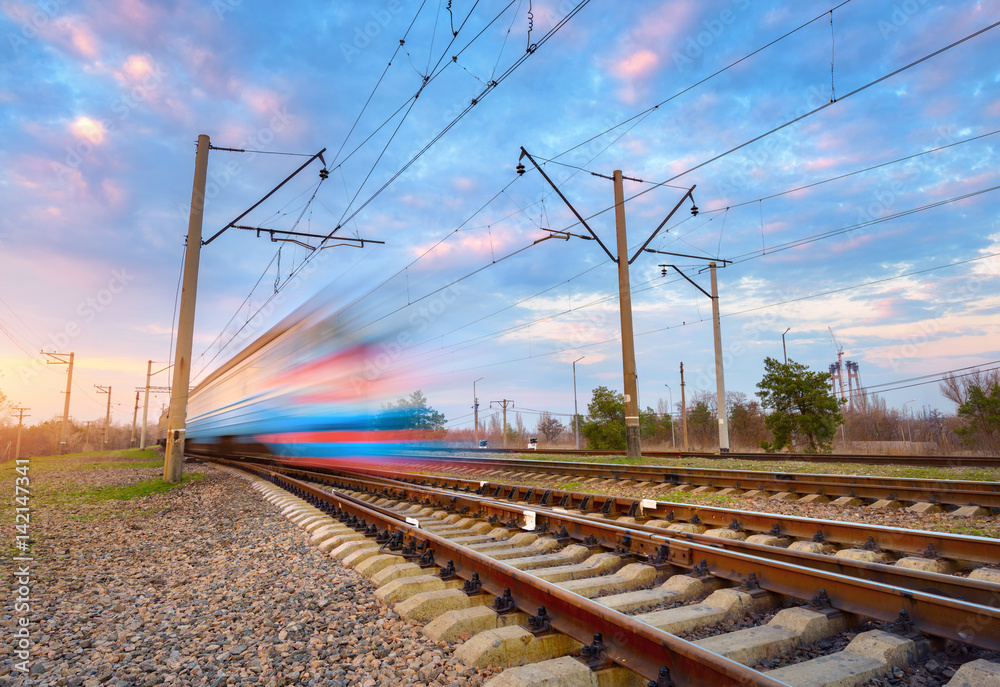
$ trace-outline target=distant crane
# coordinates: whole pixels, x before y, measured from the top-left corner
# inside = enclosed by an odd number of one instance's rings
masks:
[[[844,398],[844,388],[842,372],[842,360],[844,352],[843,346],[839,345],[836,339],[831,327],[827,327],[830,333],[837,352],[837,362],[830,365],[830,370],[832,385],[832,390],[835,397],[840,398]]]
[[[850,360],[843,361],[844,349],[837,341],[831,327],[827,327],[837,351],[837,362],[830,365],[830,370],[833,394],[839,399],[847,399],[849,408],[853,408],[854,398],[857,394],[860,401],[860,392],[861,388],[858,363]],[[847,392],[845,395],[844,374],[846,370],[847,380]]]

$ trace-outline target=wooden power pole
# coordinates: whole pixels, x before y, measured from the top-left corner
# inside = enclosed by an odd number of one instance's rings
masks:
[[[98,385],[93,385],[98,389],[98,393],[107,394],[108,397],[106,418],[104,426],[103,443],[102,450],[107,449],[109,425],[110,424],[111,398],[112,387],[110,386],[105,387]]]
[[[23,418],[31,416],[25,414],[26,411],[30,410],[30,408],[20,407],[16,407],[11,409],[19,413],[18,429],[17,433],[16,446],[14,457],[16,459],[20,458],[21,434]]]
[[[177,331],[177,340],[174,359],[174,369],[164,465],[164,481],[175,484],[182,481],[183,454],[185,445],[187,400],[188,400],[198,273],[202,240],[202,230],[210,137],[203,134],[198,139],[194,179],[185,257],[180,308]]]
[[[491,408],[493,403],[496,403],[502,406],[503,413],[502,418],[503,422],[502,427],[502,447],[507,449],[507,424],[506,417],[508,405],[512,407],[514,406],[514,402],[512,400],[504,399],[500,401],[491,401]]]
[[[687,420],[685,391],[684,372],[683,361],[680,364],[680,380],[682,408],[681,411],[682,421],[683,449],[686,453],[688,450],[688,443]]]
[[[59,445],[59,454],[66,454],[68,446],[69,420],[70,399],[74,361],[74,352],[67,353],[69,354],[55,352],[49,353],[42,351],[40,352],[54,360],[47,361],[47,364],[65,364],[68,366],[67,371],[67,380],[64,403],[64,410],[62,428],[62,438]]]
[[[590,235],[577,237],[596,241],[618,268],[619,296],[623,364],[623,375],[627,457],[636,458],[641,455],[639,412],[629,272],[629,266],[644,252],[662,253],[647,246],[688,198],[693,202],[693,193],[695,186],[691,187],[631,258],[629,257],[626,230],[623,182],[624,177],[621,170],[614,170],[613,175],[617,247],[615,255],[611,252],[528,152],[522,146],[521,158],[527,157],[542,176],[553,188],[574,214]],[[549,229],[550,236],[568,239],[577,234]],[[516,171],[521,175],[526,171],[520,160]],[[698,211],[695,205],[691,213],[696,215]]]

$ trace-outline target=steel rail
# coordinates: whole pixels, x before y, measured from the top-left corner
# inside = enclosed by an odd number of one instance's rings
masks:
[[[707,526],[726,528],[736,524],[747,531],[807,540],[818,533],[829,543],[851,545],[870,536],[873,543],[883,550],[915,556],[933,555],[937,557],[957,561],[962,565],[976,564],[995,565],[1000,561],[1000,540],[995,539],[920,530],[895,529],[877,525],[805,518],[787,515],[729,509],[718,507],[597,495],[553,488],[518,486],[518,498],[540,501],[547,491],[554,502],[567,498],[566,507],[575,508],[590,501],[613,514],[627,514],[642,503],[645,518],[688,521],[696,517]],[[426,481],[430,479],[462,489],[476,489],[484,481],[440,476],[418,475]],[[307,464],[313,467],[326,468],[331,461],[317,460]],[[300,464],[296,459],[287,459],[288,464]],[[270,464],[274,458],[257,458]],[[490,482],[491,490],[498,484]],[[505,485],[506,492],[511,485]]]
[[[441,465],[460,461],[466,469],[496,467],[528,473],[542,473],[554,475],[570,475],[582,478],[599,478],[673,484],[687,484],[720,488],[758,489],[771,492],[790,492],[800,494],[819,493],[823,495],[936,503],[963,506],[973,503],[984,507],[1000,508],[1000,482],[984,482],[914,478],[889,478],[847,475],[830,475],[740,470],[723,470],[657,465],[620,465],[600,463],[570,463],[555,461],[528,461],[474,458],[456,458],[408,456],[391,456],[392,460],[418,465],[423,469],[440,469]]]
[[[972,603],[988,606],[1000,606],[1000,588],[992,583],[884,564],[840,558],[826,555],[698,534],[674,532],[640,523],[619,523],[590,518],[563,517],[571,515],[528,502],[508,503],[491,499],[482,502],[478,497],[430,488],[413,486],[394,478],[362,476],[346,472],[337,480],[365,488],[374,482],[416,501],[433,494],[442,498],[437,502],[440,507],[478,509],[478,518],[490,515],[522,519],[527,508],[537,516],[545,515],[548,523],[566,527],[569,535],[579,542],[592,535],[602,547],[614,550],[621,546],[625,532],[640,531],[654,538],[646,539],[629,537],[628,554],[639,554],[651,560],[660,553],[664,537],[670,541],[667,554],[671,563],[680,568],[691,569],[697,564],[687,544],[692,542],[713,548],[727,550],[893,586],[953,598],[963,598]],[[330,481],[330,476],[300,470],[305,476]]]
[[[782,461],[795,461],[813,463],[849,463],[879,465],[896,465],[934,467],[1000,467],[1000,456],[942,455],[909,454],[887,455],[782,453],[776,454],[753,452],[740,452],[718,453],[672,450],[643,450],[643,457],[692,458],[702,458],[712,460],[743,460],[767,462]],[[487,448],[486,453],[537,455],[625,456],[625,450],[601,450],[546,448],[542,449],[509,448]],[[478,449],[440,448],[441,452],[470,453]]]
[[[584,644],[591,643],[595,630],[602,633],[607,657],[614,662],[652,680],[656,679],[662,666],[669,668],[672,678],[681,685],[694,685],[790,687],[784,683],[615,611],[553,584],[545,582],[526,573],[401,520],[399,514],[391,514],[368,503],[341,493],[330,493],[306,483],[259,466],[250,467],[228,461],[219,462],[266,475],[293,488],[293,493],[305,494],[310,501],[336,505],[340,509],[365,520],[382,522],[385,527],[405,534],[431,548],[438,566],[450,560],[458,572],[468,579],[476,571],[486,591],[498,596],[509,589],[516,606],[528,614],[540,606],[545,606],[551,618],[552,627]]]
[[[851,545],[871,539],[880,549],[920,557],[930,552],[931,545],[937,557],[969,564],[1000,565],[1000,539],[922,530],[902,529],[870,524],[808,518],[796,516],[663,501],[642,500],[629,497],[609,496],[544,487],[534,487],[448,476],[415,474],[411,476],[426,483],[431,481],[460,490],[476,490],[486,483],[490,492],[500,486],[505,495],[515,488],[514,499],[540,504],[547,491],[551,503],[566,509],[602,510],[608,515],[626,515],[638,511],[644,518],[686,522],[696,518],[707,527],[722,529],[732,526],[734,522],[748,532],[809,540],[819,533],[827,543]],[[318,469],[330,469],[329,460],[304,463]],[[376,468],[355,468],[373,474],[385,473]],[[390,472],[393,478],[399,478],[399,472]],[[299,462],[291,459],[288,464]]]
[[[957,561],[989,565],[1000,565],[1000,539],[920,530],[902,529],[870,524],[808,518],[797,516],[730,509],[719,507],[637,499],[629,497],[605,496],[567,490],[528,487],[518,485],[514,497],[533,502],[540,501],[549,490],[551,503],[562,502],[566,497],[565,509],[576,509],[589,500],[590,507],[621,515],[639,510],[644,518],[683,521],[697,519],[707,526],[723,529],[731,526],[734,522],[747,531],[799,539],[810,539],[820,532],[824,541],[836,544],[853,544],[867,541],[868,536],[882,550],[921,556],[932,546],[939,557]],[[457,489],[474,488],[483,481],[449,477],[431,477],[421,474],[420,478],[452,482]],[[501,483],[486,482],[493,491]],[[514,487],[503,482],[505,494]]]
[[[1000,650],[1000,590],[997,585],[950,576],[845,560],[832,561],[827,557],[718,539],[644,531],[631,524],[627,525],[533,507],[526,511],[521,507],[521,515],[532,513],[537,525],[552,531],[555,525],[563,526],[580,538],[586,533],[601,533],[607,546],[629,539],[626,554],[641,553],[648,557],[666,547],[666,561],[679,568],[692,568],[697,560],[705,561],[712,575],[741,583],[753,574],[761,589],[809,601],[823,589],[827,592],[832,606],[842,611],[887,621],[895,621],[905,610],[914,626],[929,634],[993,650]],[[510,509],[509,504],[489,503],[476,495],[440,493],[452,508],[461,504],[490,508]],[[901,580],[951,589],[956,596],[975,596],[980,603],[943,597],[933,592],[898,586]],[[386,478],[377,478],[404,495],[430,495],[431,491]],[[847,570],[862,570],[893,580],[890,584],[843,574]],[[744,550],[758,549],[749,554],[736,550],[742,543]],[[758,555],[759,549],[766,549],[764,559]]]

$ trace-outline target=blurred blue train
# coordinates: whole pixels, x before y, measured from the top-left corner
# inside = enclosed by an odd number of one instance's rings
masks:
[[[186,450],[219,455],[269,454],[273,459],[302,465],[315,464],[370,462],[374,457],[427,446],[436,438],[433,433],[404,429],[403,418],[391,411],[377,410],[377,402],[391,397],[391,365],[385,364],[384,337],[349,335],[342,317],[325,306],[311,306],[289,316],[199,383],[188,397]]]

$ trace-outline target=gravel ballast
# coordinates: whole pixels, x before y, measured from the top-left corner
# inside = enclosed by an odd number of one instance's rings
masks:
[[[310,546],[308,535],[284,518],[243,480],[211,465],[185,466],[185,472],[204,472],[202,479],[169,491],[122,501],[46,504],[44,495],[32,502],[34,551],[31,621],[32,644],[29,676],[15,670],[12,637],[16,616],[12,597],[4,601],[0,685],[213,685],[259,684],[274,687],[285,685],[481,685],[497,672],[462,666],[451,654],[451,647],[426,640],[418,626],[407,623],[374,599],[371,582]],[[160,467],[47,473],[37,476],[37,482],[95,485],[133,484],[160,475]],[[11,524],[3,522],[4,540],[13,541]]]

